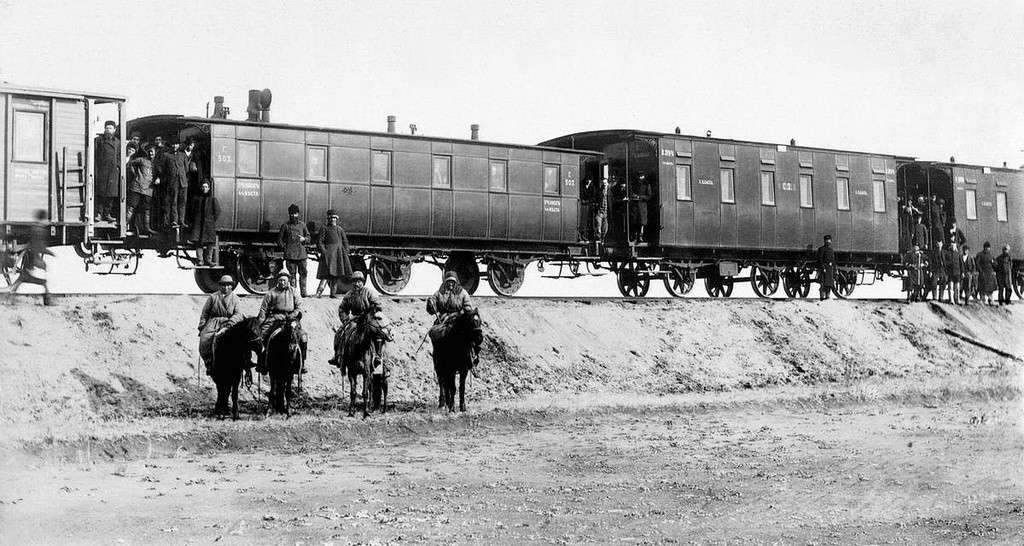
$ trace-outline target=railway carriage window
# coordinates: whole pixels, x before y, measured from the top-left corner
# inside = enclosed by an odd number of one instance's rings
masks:
[[[802,151],[798,153],[799,166],[803,168],[813,168],[813,154],[810,152],[804,152]]]
[[[813,208],[813,197],[812,176],[808,175],[800,175],[799,179],[800,183],[800,206],[804,208]]]
[[[386,151],[374,151],[372,155],[372,182],[390,184],[391,180],[391,153]]]
[[[493,191],[507,191],[507,163],[504,161],[490,161],[490,189]]]
[[[46,114],[41,112],[14,111],[14,160],[20,161],[43,162],[47,160],[45,145],[45,138]]]
[[[762,205],[775,205],[775,180],[773,172],[761,172],[761,187]]]
[[[884,158],[879,158],[871,157],[871,165],[872,173],[877,174],[882,174],[884,175],[886,171],[885,166],[885,162]]]
[[[775,149],[767,148],[760,148],[760,160],[762,164],[775,165]]]
[[[873,192],[874,212],[884,213],[886,211],[885,196],[885,188],[883,180],[873,180]]]
[[[245,176],[258,177],[260,173],[259,168],[260,150],[260,146],[259,142],[251,141],[237,141],[236,167],[236,171],[239,176]]]
[[[560,189],[559,186],[559,168],[556,166],[544,165],[544,193],[549,194],[558,194]]]
[[[968,189],[965,194],[966,216],[968,220],[977,220],[977,209],[976,190]]]
[[[433,159],[433,166],[432,183],[433,187],[450,188],[451,186],[450,172],[451,164],[451,158],[447,156],[435,156]]]
[[[724,144],[720,144],[720,159],[726,161],[735,161],[736,149],[735,145]]]
[[[837,210],[850,210],[849,183],[849,178],[836,178],[837,200]]]
[[[996,195],[997,221],[1002,222],[1008,222],[1007,211],[1007,194],[1004,192],[997,192]]]
[[[327,148],[318,146],[309,146],[307,150],[306,162],[307,166],[307,179],[314,180],[327,180]]]
[[[837,171],[849,171],[849,156],[840,155],[835,156],[836,168]]]
[[[692,200],[692,191],[690,175],[690,167],[687,165],[675,165],[676,173],[677,200]]]
[[[720,169],[721,193],[721,201],[724,203],[735,203],[734,182],[734,173],[733,169]]]

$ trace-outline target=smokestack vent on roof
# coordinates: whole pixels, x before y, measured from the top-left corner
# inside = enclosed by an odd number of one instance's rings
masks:
[[[479,125],[477,124],[472,124],[470,128],[471,128],[471,140],[479,140]]]
[[[389,115],[387,118],[387,133],[396,133],[396,126],[397,118],[393,115]]]
[[[260,91],[256,89],[251,89],[248,93],[248,98],[247,115],[248,113],[247,121],[254,122],[260,121],[261,110],[260,103]]]

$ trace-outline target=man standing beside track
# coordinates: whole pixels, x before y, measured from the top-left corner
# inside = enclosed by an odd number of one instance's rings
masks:
[[[301,296],[306,297],[307,268],[306,263],[308,257],[305,244],[309,241],[310,235],[305,225],[299,219],[300,209],[295,203],[288,206],[289,220],[280,226],[278,243],[284,250],[284,257],[287,269],[291,276],[291,284],[294,288],[297,283]]]
[[[920,249],[919,243],[915,241],[911,250],[904,255],[904,264],[907,270],[907,302],[915,302],[920,300],[924,282],[924,273],[928,263],[923,253]]]
[[[835,283],[835,255],[831,245],[832,238],[830,234],[823,237],[823,244],[818,250],[819,270],[820,292],[820,300],[824,300],[829,299],[830,292],[834,289]]]
[[[1012,288],[1012,259],[1010,253],[1010,245],[1004,245],[1001,254],[995,258],[995,267],[998,301],[1000,305],[1007,305],[1011,304]]]
[[[962,247],[962,253],[959,259],[961,269],[962,283],[961,288],[963,305],[967,305],[973,296],[977,285],[978,272],[975,257],[970,254],[970,246],[965,244]]]

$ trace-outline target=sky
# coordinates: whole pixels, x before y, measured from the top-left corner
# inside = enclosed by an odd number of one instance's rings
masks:
[[[234,118],[245,118],[247,89],[272,89],[274,122],[384,131],[388,115],[397,115],[400,132],[416,123],[420,134],[468,138],[470,124],[480,124],[483,140],[531,144],[579,131],[619,127],[703,135],[707,130],[720,137],[885,153],[996,166],[1024,164],[1024,1],[872,1],[542,2],[538,1],[354,2],[337,1],[191,2],[0,0],[0,80],[21,84],[128,95],[131,117],[164,113],[204,115],[214,95],[224,95]]]

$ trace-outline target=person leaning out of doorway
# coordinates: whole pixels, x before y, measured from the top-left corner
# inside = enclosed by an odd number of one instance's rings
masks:
[[[189,240],[196,244],[198,266],[216,266],[216,227],[220,212],[220,207],[217,199],[212,193],[212,182],[208,179],[204,179],[200,185],[199,194],[194,197],[191,208],[192,216],[189,223],[191,227]]]

